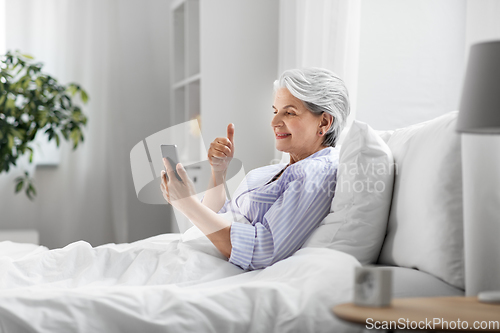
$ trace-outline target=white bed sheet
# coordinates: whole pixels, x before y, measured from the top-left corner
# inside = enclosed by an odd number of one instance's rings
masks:
[[[183,242],[181,234],[165,234],[129,244],[108,244],[93,248],[87,243],[80,240],[61,249],[51,250],[33,245],[0,242],[0,332],[304,332],[359,332],[361,328],[347,324],[334,317],[330,310],[333,305],[352,300],[353,267],[360,265],[354,257],[331,249],[303,248],[290,257],[262,270],[246,272],[229,263],[205,237]]]

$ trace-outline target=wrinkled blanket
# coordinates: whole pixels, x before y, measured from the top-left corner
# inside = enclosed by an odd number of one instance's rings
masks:
[[[75,242],[61,249],[51,250],[41,246],[0,241],[0,332],[225,332],[358,332],[360,328],[343,323],[332,314],[331,307],[336,304],[351,301],[354,267],[360,265],[352,256],[334,250],[318,248],[303,248],[292,256],[265,269],[247,272],[229,263],[205,237],[189,237],[179,234],[165,234],[128,244],[110,244],[94,247],[83,241]]]

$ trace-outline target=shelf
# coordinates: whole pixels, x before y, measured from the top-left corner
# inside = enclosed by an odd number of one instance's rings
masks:
[[[201,78],[201,74],[199,73],[196,74],[191,76],[187,78],[177,82],[173,84],[172,88],[175,90],[180,88],[183,87],[187,86],[187,85],[196,81],[199,81]]]
[[[179,7],[179,6],[184,5],[184,4],[186,0],[173,0],[171,4],[171,10],[174,11]]]
[[[197,123],[188,121],[200,119],[201,110],[200,95],[201,78],[200,61],[200,0],[173,0],[170,8],[171,24],[171,45],[170,49],[172,73],[170,78],[171,86],[170,125],[186,124],[177,128],[177,132],[173,133],[178,148],[179,160],[184,161],[199,162],[204,149],[201,134]]]

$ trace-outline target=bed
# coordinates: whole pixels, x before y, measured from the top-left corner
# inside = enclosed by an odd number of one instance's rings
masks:
[[[333,305],[352,301],[354,268],[361,265],[374,264],[392,267],[394,275],[393,293],[395,297],[464,295],[463,241],[460,169],[456,167],[458,137],[454,132],[456,111],[428,122],[393,131],[376,132],[365,124],[355,121],[342,145],[339,162],[346,168],[339,168],[337,188],[330,213],[301,248],[292,256],[264,269],[252,271],[244,271],[228,262],[208,240],[194,227],[182,234],[165,234],[127,244],[106,244],[95,248],[82,240],[52,251],[42,246],[0,241],[0,332],[361,332],[364,328],[341,321],[331,313]],[[360,190],[353,185],[364,180],[366,184],[384,184],[373,193],[368,186]],[[385,172],[367,172],[369,164],[383,168]],[[425,140],[431,140],[435,149],[424,146]],[[415,186],[423,187],[427,192],[416,191]]]
[[[328,332],[335,326],[337,332],[352,332],[353,327],[341,322],[331,314],[330,309],[333,305],[351,300],[352,268],[360,264],[353,257],[342,252],[318,248],[303,248],[288,258],[266,269],[246,272],[227,262],[210,242],[200,238],[184,242],[179,234],[166,234],[128,244],[108,244],[93,248],[88,243],[80,241],[54,251],[34,245],[1,242],[0,277],[0,332],[244,332]]]

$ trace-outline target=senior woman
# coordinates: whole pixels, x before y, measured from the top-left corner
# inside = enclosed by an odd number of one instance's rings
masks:
[[[338,150],[334,148],[349,113],[348,93],[343,81],[329,70],[316,68],[286,70],[274,84],[275,95],[272,109],[275,114],[270,124],[275,136],[277,150],[290,154],[290,163],[262,167],[249,172],[234,194],[231,201],[227,200],[223,184],[229,163],[234,154],[234,125],[230,124],[227,129],[227,137],[216,138],[210,145],[208,156],[212,169],[211,185],[202,202],[196,198],[193,184],[181,164],[175,166],[183,181],[177,180],[171,165],[164,159],[167,172],[162,172],[161,188],[164,198],[194,223],[230,262],[246,270],[264,268],[295,253],[328,213],[334,193],[338,163]],[[219,214],[227,212],[244,217],[250,223],[229,222]]]

